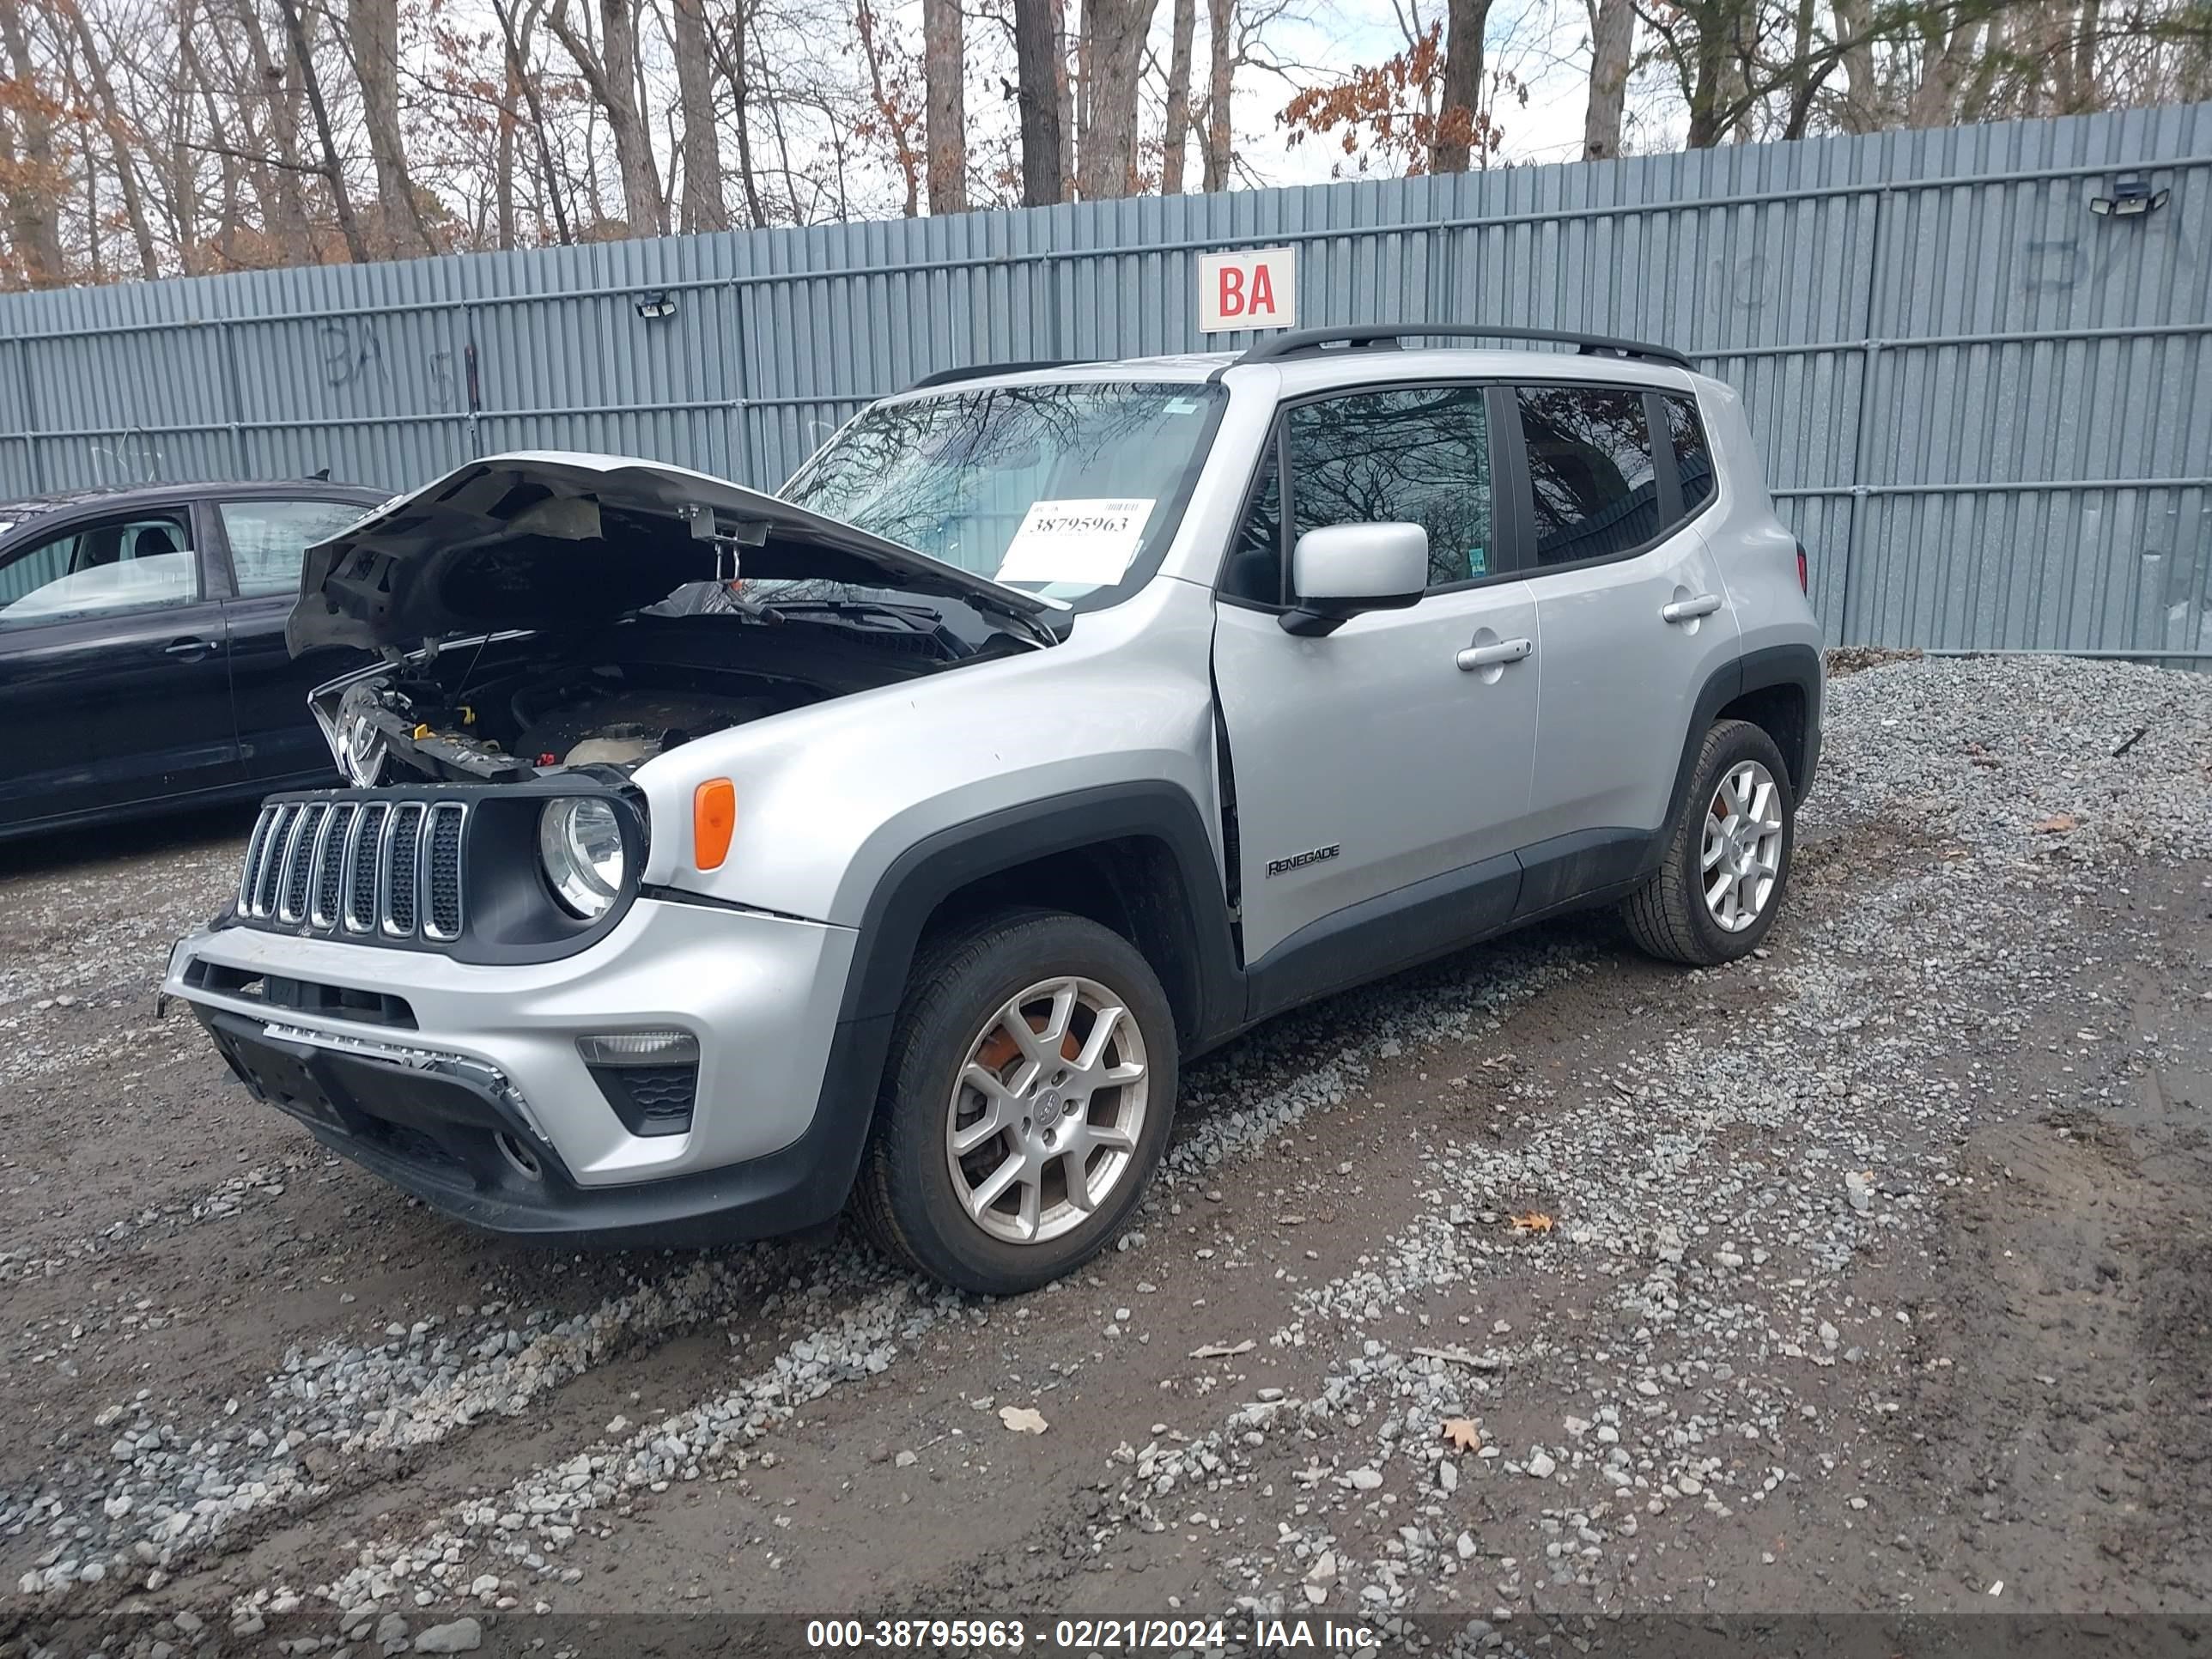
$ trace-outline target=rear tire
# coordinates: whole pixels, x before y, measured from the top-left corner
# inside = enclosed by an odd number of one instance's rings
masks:
[[[893,1259],[961,1290],[1000,1296],[1032,1291],[1073,1270],[1111,1243],[1135,1209],[1166,1147],[1178,1081],[1178,1041],[1166,996],[1147,962],[1126,939],[1095,922],[1060,912],[1007,912],[926,943],[912,969],[855,1189],[855,1207],[866,1234]]]
[[[1621,906],[1625,921],[1638,946],[1658,958],[1705,967],[1738,959],[1758,947],[1771,929],[1785,894],[1794,842],[1795,800],[1786,767],[1772,738],[1759,726],[1731,719],[1716,723],[1705,736],[1658,872]]]

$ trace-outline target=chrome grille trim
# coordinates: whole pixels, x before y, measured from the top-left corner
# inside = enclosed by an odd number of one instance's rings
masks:
[[[380,905],[380,873],[383,866],[386,831],[392,817],[390,803],[373,800],[363,806],[348,862],[342,911],[344,930],[349,933],[368,933],[374,931]]]
[[[288,837],[283,865],[277,888],[276,913],[279,921],[289,925],[301,921],[306,914],[317,851],[321,845],[322,828],[329,810],[325,804],[316,803],[303,806],[295,816],[291,833]]]
[[[237,887],[236,918],[256,926],[376,942],[450,944],[462,938],[467,920],[462,865],[472,802],[429,797],[335,794],[271,800],[264,805],[249,836]]]
[[[445,943],[459,938],[466,906],[462,888],[461,849],[467,809],[458,803],[441,803],[432,806],[421,842],[422,861],[418,914],[424,939]],[[441,887],[441,869],[448,885]]]

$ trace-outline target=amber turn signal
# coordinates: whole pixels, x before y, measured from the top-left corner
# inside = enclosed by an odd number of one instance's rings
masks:
[[[736,811],[733,784],[727,779],[715,779],[700,784],[695,792],[694,815],[695,864],[702,872],[718,869],[726,860],[734,830]]]

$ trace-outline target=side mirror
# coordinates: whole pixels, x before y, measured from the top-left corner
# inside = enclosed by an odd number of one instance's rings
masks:
[[[1321,527],[1304,533],[1294,546],[1291,582],[1297,604],[1279,618],[1285,631],[1303,636],[1324,635],[1362,611],[1411,607],[1421,599],[1429,577],[1428,534],[1420,525],[1405,522],[1370,522]]]

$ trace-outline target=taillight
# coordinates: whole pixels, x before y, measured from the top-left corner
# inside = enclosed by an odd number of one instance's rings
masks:
[[[1796,549],[1797,578],[1802,592],[1809,594],[1808,558],[1807,551],[1801,541]]]

